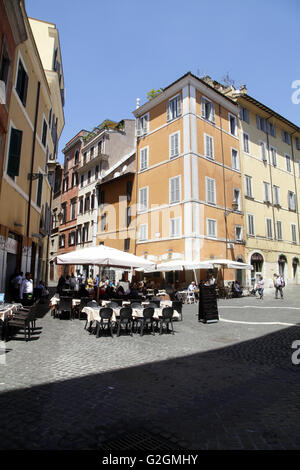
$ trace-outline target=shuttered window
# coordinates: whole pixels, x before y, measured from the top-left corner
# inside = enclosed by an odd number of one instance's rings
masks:
[[[278,186],[274,185],[273,186],[273,190],[274,204],[276,205],[280,205],[280,188]]]
[[[216,220],[212,219],[207,219],[207,236],[215,238],[217,237],[217,225]]]
[[[236,149],[232,149],[231,151],[232,155],[232,168],[236,170],[237,170],[241,169],[239,167],[239,158],[238,151]]]
[[[248,214],[248,234],[251,235],[255,235],[254,228],[254,216],[250,214]]]
[[[267,228],[267,238],[271,238],[270,239],[273,237],[272,232],[272,219],[267,218],[266,220]]]
[[[277,229],[277,238],[278,240],[282,240],[282,223],[281,221],[277,221],[276,223]]]
[[[173,237],[180,236],[181,232],[181,218],[173,218],[171,219],[170,220],[170,237]]]
[[[137,136],[141,136],[149,132],[149,113],[148,113],[143,116],[137,119],[136,123],[137,129]]]
[[[203,118],[212,122],[215,122],[215,110],[214,103],[204,97],[202,97],[201,100],[201,108],[202,118]]]
[[[11,128],[10,142],[8,156],[7,170],[7,174],[12,178],[14,178],[19,175],[20,157],[21,153],[22,139],[22,135],[23,135],[22,131],[17,129]]]
[[[245,133],[243,133],[243,142],[244,152],[248,153],[250,152],[249,145],[249,135]]]
[[[291,172],[291,157],[289,155],[285,155],[286,161],[286,170],[289,172]]]
[[[148,187],[144,187],[146,188],[141,188],[139,191],[139,210],[142,211],[146,211],[148,208]]]
[[[148,236],[148,225],[146,224],[141,224],[139,227],[139,240],[144,241],[142,240],[147,240]]]
[[[170,204],[180,202],[181,197],[180,190],[180,176],[176,176],[178,177],[170,178],[169,181],[169,198]]]
[[[260,142],[259,143],[261,150],[261,158],[263,162],[267,161],[266,144],[266,143],[262,141]]]
[[[140,150],[140,170],[144,170],[144,169],[148,168],[148,147],[146,147]]]
[[[270,184],[266,182],[263,183],[264,187],[264,201],[266,202],[270,202]]]
[[[247,195],[245,196],[252,197],[252,177],[245,175],[246,194]]]
[[[291,224],[292,241],[293,243],[297,243],[297,239],[296,226],[295,224]]]
[[[170,158],[173,158],[179,155],[180,151],[179,147],[180,145],[180,134],[181,133],[177,132],[171,135],[170,134],[169,143],[169,154]]]
[[[205,156],[211,159],[214,159],[214,145],[213,138],[210,136],[206,134],[204,134],[204,135]]]
[[[215,180],[208,177],[206,177],[206,201],[211,204],[216,204],[216,184]]]
[[[167,121],[173,120],[181,115],[181,97],[182,96],[178,95],[177,96],[169,100],[167,106]]]
[[[46,146],[47,130],[47,124],[45,120],[43,120],[42,138],[42,143],[44,146],[44,147]]]

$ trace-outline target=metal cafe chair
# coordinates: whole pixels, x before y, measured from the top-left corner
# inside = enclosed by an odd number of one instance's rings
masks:
[[[57,311],[56,310],[55,316],[57,316],[57,314],[60,318],[61,319],[63,312],[65,312],[69,313],[69,319],[73,318],[72,317],[72,298],[70,297],[65,297],[61,296],[60,299]]]
[[[143,317],[139,318],[136,319],[137,323],[137,327],[140,327],[140,336],[143,336],[145,328],[147,331],[148,329],[149,324],[151,326],[153,335],[155,334],[154,331],[154,327],[155,319],[153,318],[154,312],[154,308],[152,307],[145,307],[143,311]]]
[[[159,334],[161,335],[163,331],[163,327],[165,324],[166,328],[166,332],[169,332],[169,324],[171,324],[172,332],[172,334],[174,334],[173,323],[172,319],[173,315],[173,308],[171,307],[166,307],[162,309],[162,316],[159,321],[160,325],[160,332]]]
[[[112,308],[108,307],[102,307],[99,312],[100,318],[99,322],[97,319],[96,324],[96,337],[98,338],[100,335],[100,330],[104,332],[106,330],[110,330],[111,337],[113,337],[113,326],[111,320],[113,313],[113,312]]]
[[[120,315],[118,319],[117,320],[117,335],[119,338],[122,326],[125,326],[124,330],[127,331],[129,330],[130,336],[133,336],[132,331],[133,325],[132,308],[130,307],[122,307],[120,310]]]

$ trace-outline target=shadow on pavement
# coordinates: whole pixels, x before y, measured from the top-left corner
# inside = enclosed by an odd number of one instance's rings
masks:
[[[248,341],[202,353],[100,373],[1,393],[0,420],[4,431],[0,440],[0,449],[81,449],[124,448],[123,437],[127,435],[127,449],[140,447],[139,436],[148,436],[154,442],[164,442],[182,449],[294,449],[300,446],[299,368],[291,363],[293,341],[300,338],[299,328],[291,327]],[[101,342],[110,338],[99,338],[99,361],[101,361]],[[112,347],[112,354],[119,354],[115,342]]]

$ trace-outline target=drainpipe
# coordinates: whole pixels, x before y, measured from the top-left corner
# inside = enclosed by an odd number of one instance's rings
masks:
[[[298,237],[300,233],[300,226],[299,215],[298,198],[297,185],[296,181],[295,162],[294,150],[293,145],[293,141],[292,137],[296,132],[295,130],[295,132],[291,134],[291,143],[292,157],[293,163],[294,181],[295,188],[296,202],[296,209],[298,228]]]
[[[40,82],[38,82],[37,89],[36,105],[35,114],[35,118],[33,136],[32,144],[31,165],[30,174],[29,195],[28,201],[27,218],[27,228],[26,232],[27,242],[29,237],[30,227],[31,204],[32,188],[33,175],[34,163],[35,150],[36,134],[37,128],[38,112],[39,108],[40,90]],[[27,270],[28,268],[28,250],[27,248],[26,264]]]
[[[225,167],[224,153],[223,142],[223,134],[221,116],[221,106],[219,103],[220,128],[221,130],[221,146],[222,150],[223,176],[223,190],[225,211],[224,213],[225,223],[225,227],[226,247],[226,254],[225,258],[228,259],[228,250],[227,246],[228,242],[228,234],[227,215],[227,211],[226,192],[226,188]]]
[[[273,187],[272,172],[272,168],[270,156],[270,155],[269,135],[267,131],[266,133],[267,137],[267,142],[268,160],[269,168],[270,178],[270,182],[271,186],[270,190],[271,194],[272,214],[273,218],[274,238],[276,241],[277,239],[276,223],[275,218],[274,204],[273,191]],[[267,121],[272,117],[270,116],[265,120]]]

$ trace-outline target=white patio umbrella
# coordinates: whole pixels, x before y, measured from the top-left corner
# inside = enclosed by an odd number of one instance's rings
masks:
[[[221,265],[224,267],[231,269],[249,269],[249,270],[253,269],[252,265],[227,259],[211,259],[210,262],[214,264],[212,265]]]
[[[198,285],[198,282],[195,269],[213,269],[213,264],[209,262],[191,262],[183,260],[170,260],[160,264],[156,265],[155,269],[150,268],[145,269],[144,272],[168,272],[173,271],[192,270],[194,273],[195,280]]]
[[[59,264],[86,265],[101,265],[119,268],[150,268],[155,267],[154,263],[142,257],[136,256],[130,253],[124,252],[108,246],[103,245],[95,246],[73,251],[56,257],[56,263]]]

